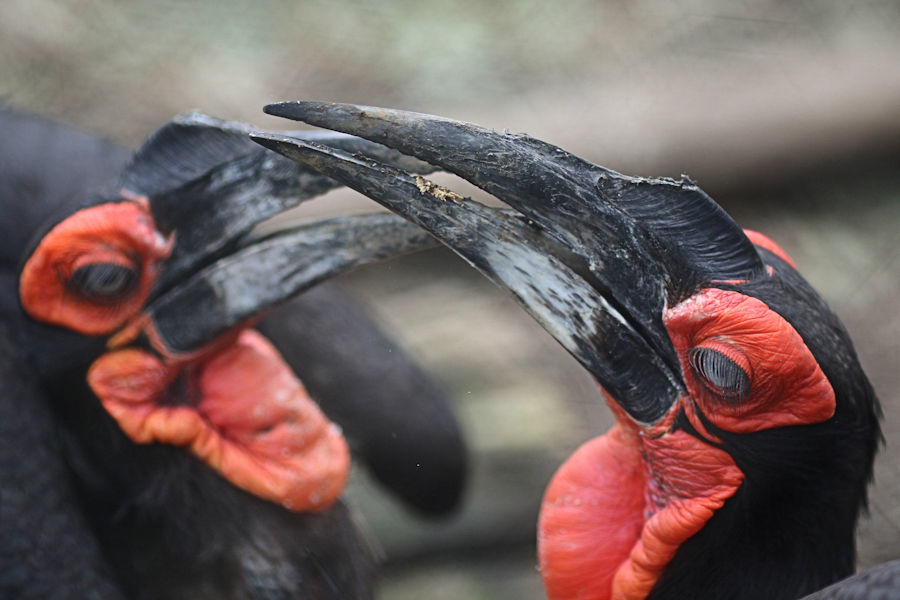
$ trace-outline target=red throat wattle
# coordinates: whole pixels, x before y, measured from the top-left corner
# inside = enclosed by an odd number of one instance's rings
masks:
[[[323,511],[336,501],[346,484],[350,462],[349,449],[338,428],[324,416],[275,348],[255,330],[232,331],[213,341],[196,355],[174,356],[156,334],[152,320],[142,313],[157,276],[174,248],[174,235],[163,235],[155,226],[148,199],[123,190],[120,200],[83,208],[56,225],[43,237],[23,267],[19,285],[22,306],[34,319],[90,335],[106,335],[109,351],[94,362],[88,372],[88,384],[124,432],[135,443],[162,443],[185,447],[241,489],[295,511]],[[127,346],[144,333],[157,352]]]
[[[121,428],[135,443],[163,443],[185,447],[241,489],[295,511],[319,511],[330,507],[342,493],[349,473],[350,453],[339,427],[327,420],[274,347],[255,330],[243,330],[233,343],[197,359],[169,364],[150,353],[132,347],[109,352],[94,362],[88,373],[88,383]]]
[[[686,392],[680,395],[663,418],[650,426],[634,422],[612,397],[605,396],[618,422],[608,433],[585,443],[556,472],[544,496],[538,528],[539,565],[550,600],[642,600],[649,594],[682,543],[698,532],[739,488],[745,476],[727,452],[715,446],[721,441],[706,424],[738,435],[776,427],[801,426],[825,421],[834,415],[836,403],[833,388],[795,328],[761,301],[731,290],[709,288],[666,310],[664,321],[675,350],[681,355]],[[704,349],[719,352],[744,372],[749,393],[738,401],[720,396],[688,362],[691,350]],[[752,241],[789,261],[789,257],[769,239],[749,231]],[[677,414],[683,414],[698,435],[673,427]]]
[[[710,517],[740,486],[744,476],[727,454],[681,431],[666,433],[659,437],[646,436],[610,401],[619,423],[605,434],[582,445],[555,474],[544,496],[538,527],[539,568],[550,600],[638,600],[646,597],[681,543],[699,531]]]

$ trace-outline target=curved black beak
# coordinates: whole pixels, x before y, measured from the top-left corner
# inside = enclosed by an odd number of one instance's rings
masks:
[[[176,243],[164,273],[157,281],[154,291],[158,294],[200,267],[231,252],[258,223],[340,186],[337,181],[261,148],[250,140],[251,127],[197,113],[177,117],[156,131],[137,151],[121,176],[119,186],[129,195],[148,197],[156,226],[165,234],[174,233]],[[354,153],[364,153],[392,165],[419,173],[432,172],[434,167],[379,144],[349,135],[332,132],[297,131],[284,134],[301,139],[306,139]]]
[[[149,317],[157,347],[172,355],[188,354],[201,349],[222,333],[321,281],[362,264],[433,246],[437,244],[427,233],[400,218],[387,214],[362,215],[318,221],[275,233],[263,239],[248,240],[250,231],[260,222],[341,185],[329,177],[259,147],[250,140],[247,126],[196,114],[177,118],[160,129],[139,149],[119,180],[124,197],[146,197],[158,231],[174,238],[174,248],[156,282],[144,314]],[[350,152],[362,152],[402,168],[430,172],[435,168],[382,145],[348,135],[330,132],[290,132],[291,139],[314,140]]]
[[[157,340],[171,354],[188,354],[202,348],[221,334],[322,281],[359,266],[437,245],[436,241],[419,227],[390,214],[368,214],[321,220],[283,231],[255,242],[197,272],[151,302],[144,312],[151,320]]]
[[[489,208],[370,158],[355,157],[338,149],[275,134],[253,133],[254,141],[343,182],[431,232],[499,285],[510,290],[522,305],[588,369],[634,420],[647,424],[660,420],[684,388],[680,363],[663,324],[664,309],[713,280],[749,279],[762,268],[756,251],[734,222],[692,182],[627,177],[568,154],[564,150],[527,136],[496,132],[466,123],[427,115],[370,107],[295,101],[267,106],[265,112],[357,135],[410,154],[463,177],[508,204],[514,211]]]

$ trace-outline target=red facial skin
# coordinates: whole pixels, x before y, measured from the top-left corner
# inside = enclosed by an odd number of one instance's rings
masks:
[[[796,264],[782,248],[772,240],[763,234],[753,230],[745,229],[744,232],[750,241],[755,245],[766,249],[772,252],[789,264],[792,268],[796,268]]]
[[[638,600],[646,597],[682,543],[697,532],[740,486],[745,476],[727,453],[684,431],[671,429],[677,414],[683,411],[692,426],[706,439],[717,441],[700,420],[701,414],[719,429],[736,433],[747,433],[775,427],[819,423],[832,417],[836,408],[833,389],[797,332],[786,321],[760,301],[733,291],[708,288],[666,311],[664,320],[671,339],[682,360],[687,390],[660,421],[649,426],[636,423],[608,396],[604,394],[617,419],[617,425],[603,436],[585,443],[555,474],[545,494],[539,522],[538,547],[540,568],[550,600]],[[705,346],[725,354],[746,371],[751,383],[749,396],[739,400],[725,398],[693,371],[688,361],[688,350]],[[754,233],[755,243],[786,256],[772,241],[760,244],[761,235]]]
[[[243,330],[233,343],[204,357],[186,362],[165,362],[142,350],[127,348],[107,353],[94,362],[88,373],[88,382],[106,409],[135,443],[165,443],[185,447],[236,485],[260,497],[296,511],[320,511],[337,501],[345,486],[350,464],[349,449],[337,426],[328,421],[275,349],[264,337],[254,330]],[[185,404],[165,404],[174,379],[178,376],[187,377]]]
[[[20,279],[20,299],[27,312],[37,320],[65,327],[86,335],[104,335],[118,328],[137,313],[147,299],[161,263],[169,256],[173,243],[156,230],[146,199],[141,201],[104,204],[79,211],[55,226],[41,241],[24,266]],[[126,297],[119,298],[115,303],[101,303],[82,297],[68,289],[68,280],[78,268],[93,263],[112,263],[138,270],[141,275],[136,289]]]
[[[147,201],[126,195],[126,201],[95,206],[79,211],[52,229],[43,239],[25,265],[20,280],[20,297],[24,308],[33,318],[89,335],[107,335],[109,351],[92,363],[86,380],[107,411],[135,444],[164,443],[185,447],[236,486],[297,512],[321,511],[332,505],[341,495],[349,473],[350,453],[338,427],[327,420],[274,347],[254,330],[238,330],[214,340],[206,349],[190,356],[174,356],[157,340],[151,323],[141,311],[162,264],[171,251],[172,243],[156,231]],[[78,267],[98,263],[114,263],[139,271],[138,281],[126,295],[107,302],[81,297],[68,281]],[[127,346],[142,332],[146,333],[157,353]]]

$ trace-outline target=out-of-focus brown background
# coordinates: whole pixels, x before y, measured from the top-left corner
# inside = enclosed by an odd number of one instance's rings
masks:
[[[270,128],[291,127],[260,112],[266,102],[289,99],[317,99],[390,106],[446,115],[496,128],[527,132],[609,167],[635,175],[691,175],[745,226],[764,231],[781,244],[845,322],[884,405],[886,445],[878,461],[870,515],[860,527],[860,563],[865,565],[900,556],[900,319],[897,315],[900,278],[900,4],[894,0],[746,1],[512,1],[321,1],[5,0],[0,6],[0,97],[6,103],[51,116],[132,146],[173,115],[193,109]],[[435,251],[344,277],[344,283],[443,382],[453,398],[473,453],[471,485],[460,513],[438,524],[417,520],[382,495],[363,473],[355,473],[349,493],[385,552],[382,598],[543,598],[534,558],[534,526],[542,490],[555,467],[581,442],[604,431],[611,420],[587,374],[511,301],[446,251]],[[372,208],[369,202],[345,191],[310,204],[303,214]],[[450,176],[437,179],[469,194],[473,190]]]

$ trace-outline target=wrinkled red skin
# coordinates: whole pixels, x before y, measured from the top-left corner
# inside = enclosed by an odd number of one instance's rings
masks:
[[[735,433],[748,433],[776,427],[818,423],[833,417],[836,402],[832,387],[797,332],[786,321],[760,301],[733,291],[708,288],[666,311],[664,320],[671,339],[682,360],[687,390],[658,423],[648,426],[635,423],[609,396],[605,396],[617,419],[617,425],[603,436],[585,443],[555,474],[545,494],[540,517],[538,539],[539,565],[550,600],[638,600],[646,598],[681,544],[697,532],[741,485],[744,475],[727,453],[684,431],[671,429],[677,414],[682,412],[702,438],[719,442],[706,428],[700,415],[720,429]],[[752,384],[750,396],[735,402],[714,393],[687,362],[688,350],[707,346],[725,354],[746,371]],[[786,254],[766,237],[753,232],[753,242],[786,258]]]
[[[146,198],[133,201],[103,204],[79,211],[55,226],[40,242],[24,266],[20,278],[20,299],[25,310],[36,320],[61,326],[86,335],[104,335],[120,327],[140,310],[148,296],[161,264],[171,253],[173,240],[163,236],[156,230]],[[139,269],[141,274],[137,290],[113,304],[97,303],[72,293],[67,288],[67,281],[79,267],[100,261]]]
[[[89,369],[88,382],[105,407],[126,434],[137,443],[165,443],[185,447],[242,489],[296,511],[320,511],[332,505],[344,490],[350,466],[349,449],[337,426],[328,421],[273,346],[255,330],[243,330],[234,343],[206,357],[181,364],[168,364],[148,352],[132,348],[110,352],[99,358]],[[167,404],[166,399],[175,377],[187,377],[186,387],[189,398],[178,398],[183,404]]]
[[[610,401],[620,420],[608,433],[584,444],[555,474],[545,494],[539,522],[539,565],[549,599],[638,599],[646,597],[682,542],[699,531],[709,518],[740,486],[744,476],[725,452],[712,447],[683,431],[664,432],[659,438],[646,435]]]
[[[191,356],[173,356],[155,335],[152,323],[141,312],[164,260],[169,256],[174,242],[157,231],[146,199],[123,192],[124,201],[85,208],[54,227],[41,241],[25,265],[20,280],[20,297],[24,308],[33,318],[89,335],[107,335],[109,351],[97,359],[88,370],[87,381],[107,411],[136,444],[165,443],[184,447],[240,488],[294,511],[321,511],[335,503],[345,487],[350,467],[349,449],[337,426],[327,420],[275,348],[256,331],[239,329],[222,336]],[[99,302],[79,296],[67,283],[77,268],[93,263],[115,263],[135,269],[140,275],[134,289],[114,302]],[[156,353],[129,346],[142,332],[151,341]]]

